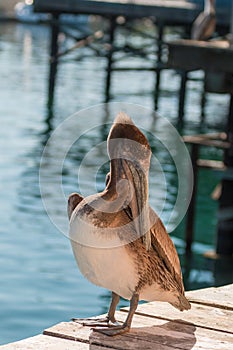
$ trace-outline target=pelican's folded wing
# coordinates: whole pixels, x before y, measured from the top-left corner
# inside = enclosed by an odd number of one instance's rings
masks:
[[[150,207],[150,220],[152,225],[151,230],[151,238],[152,248],[158,255],[163,262],[168,271],[170,272],[173,277],[179,291],[179,292],[184,293],[184,290],[181,270],[179,258],[175,247],[162,222],[155,212]]]

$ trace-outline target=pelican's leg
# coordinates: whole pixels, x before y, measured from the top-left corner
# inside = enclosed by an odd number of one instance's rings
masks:
[[[115,319],[115,313],[116,307],[120,299],[120,298],[116,293],[112,292],[112,298],[108,313],[109,314],[105,317],[99,318],[98,317],[94,318],[83,318],[85,319],[77,318],[73,318],[72,321],[83,325],[84,326],[89,326],[93,327],[98,326],[102,327],[111,326],[118,324]]]
[[[115,294],[117,293],[112,292],[112,298],[108,313],[107,318],[108,318],[108,322],[111,324],[116,324],[117,322],[115,318],[115,313],[117,305],[118,304],[120,299],[119,295]]]
[[[136,293],[134,293],[130,301],[130,309],[127,317],[125,321],[122,325],[118,325],[110,328],[98,329],[94,329],[92,330],[109,336],[113,336],[117,335],[122,334],[129,331],[130,329],[133,317],[134,314],[138,305],[139,297],[140,296]]]

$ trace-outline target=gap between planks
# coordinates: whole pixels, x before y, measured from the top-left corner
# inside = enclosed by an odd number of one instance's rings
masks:
[[[190,302],[220,308],[233,311],[233,284],[231,285],[227,285],[220,287],[213,287],[206,289],[202,289],[186,292],[186,296],[187,296]]]

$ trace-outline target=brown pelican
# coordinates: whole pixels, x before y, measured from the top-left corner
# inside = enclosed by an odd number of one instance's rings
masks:
[[[216,24],[215,0],[205,0],[204,9],[204,11],[199,14],[199,15],[194,22],[192,26],[191,34],[191,38],[194,40],[204,40],[209,39],[214,32]]]
[[[179,259],[175,248],[164,226],[159,218],[149,205],[148,200],[148,176],[151,152],[147,139],[126,114],[120,113],[116,118],[108,136],[108,152],[110,160],[110,172],[106,178],[106,187],[103,192],[83,198],[77,193],[71,194],[68,201],[68,213],[70,221],[70,237],[73,250],[79,268],[84,276],[95,284],[108,289],[112,292],[112,299],[108,314],[105,320],[108,327],[94,329],[109,336],[123,333],[129,330],[139,300],[154,301],[166,301],[181,311],[190,309],[190,304],[185,296]],[[120,296],[130,301],[130,309],[124,324],[117,324],[114,315]],[[96,326],[102,324],[100,319],[88,322],[80,319],[72,319],[83,324]]]

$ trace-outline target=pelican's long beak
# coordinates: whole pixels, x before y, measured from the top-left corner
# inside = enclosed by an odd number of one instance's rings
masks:
[[[138,237],[142,237],[145,246],[148,251],[151,245],[150,230],[149,212],[148,191],[148,174],[136,164],[129,161],[124,161],[123,163],[124,171],[131,185],[130,188],[130,195],[131,199],[129,205],[131,211],[132,217]]]
[[[114,193],[116,197],[120,198],[119,203],[124,204],[129,209],[131,217],[134,223],[137,236],[142,238],[147,250],[150,249],[149,214],[148,191],[148,176],[151,152],[150,147],[147,140],[140,130],[135,126],[130,118],[124,114],[120,114],[116,119],[114,124],[109,134],[108,141],[108,151],[111,162],[110,177],[107,187],[107,191]]]

